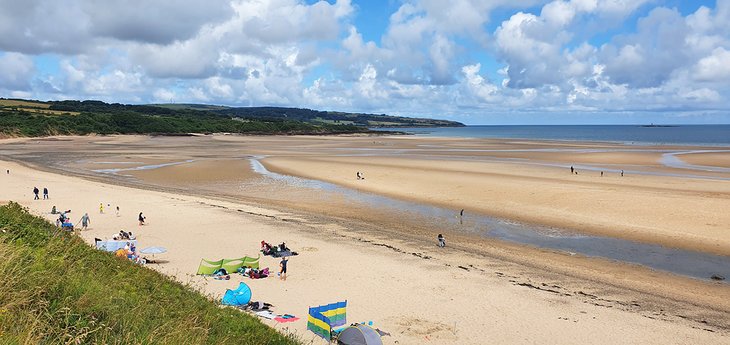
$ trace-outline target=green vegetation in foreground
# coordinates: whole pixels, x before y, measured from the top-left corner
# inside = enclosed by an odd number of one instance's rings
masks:
[[[199,133],[231,133],[268,135],[273,134],[329,134],[366,133],[371,131],[364,127],[344,124],[310,123],[285,118],[247,118],[215,113],[209,110],[183,109],[170,109],[153,106],[112,104],[96,101],[79,101],[41,102],[0,100],[0,111],[0,136],[27,136],[113,134],[176,134]]]
[[[92,248],[75,236],[58,232],[57,228],[43,219],[30,214],[18,203],[0,206],[0,343],[7,344],[297,344],[296,340],[275,331],[252,316],[231,308],[222,308],[188,286],[184,286],[157,272]]]

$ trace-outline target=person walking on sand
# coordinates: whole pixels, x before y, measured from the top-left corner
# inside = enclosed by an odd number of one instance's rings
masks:
[[[574,174],[574,170],[575,171],[573,166],[570,167],[571,175]]]
[[[442,248],[444,248],[446,244],[444,236],[442,234],[438,234],[437,238],[438,242],[438,246]]]
[[[116,206],[116,216],[119,217],[120,215],[120,210],[119,206]]]
[[[287,265],[288,261],[287,257],[283,257],[281,261],[280,262],[280,280],[286,281]]]
[[[623,177],[624,175],[624,170],[621,170],[621,172],[620,176]]]
[[[43,199],[45,200],[49,198],[48,191],[48,190],[45,186],[43,189]]]
[[[34,200],[39,200],[39,189],[36,187],[35,186],[33,190],[34,196]]]
[[[604,173],[602,170],[600,173],[601,178],[602,176],[603,178]]]
[[[99,213],[102,214],[104,213],[104,210],[103,203],[100,203],[99,208]]]
[[[144,217],[142,212],[140,212],[138,216],[139,225],[142,226],[144,225],[146,217],[145,216]]]
[[[80,230],[86,230],[88,226],[90,223],[90,218],[87,212],[81,217],[80,221],[81,225],[82,225]]]

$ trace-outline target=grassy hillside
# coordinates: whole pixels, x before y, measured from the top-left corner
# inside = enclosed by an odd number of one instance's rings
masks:
[[[221,115],[235,117],[257,119],[284,119],[293,120],[316,124],[343,124],[367,127],[459,127],[464,125],[458,122],[438,119],[405,117],[380,114],[352,113],[328,111],[321,111],[309,109],[280,107],[233,107],[199,104],[151,104],[150,106],[179,110],[206,110]]]
[[[31,215],[19,205],[13,202],[0,208],[0,343],[7,344],[297,344],[296,340],[287,337],[264,325],[254,317],[230,308],[221,308],[189,287],[180,284],[157,272],[92,248],[77,237],[59,232],[56,227],[39,217]]]
[[[18,110],[30,113],[44,114],[49,115],[78,115],[78,112],[53,110],[50,110],[51,104],[39,101],[12,99],[0,99],[0,111],[18,111]]]
[[[66,101],[42,103],[27,101],[3,100],[9,105],[0,107],[0,136],[38,136],[61,135],[114,134],[173,134],[196,133],[219,133],[223,132],[249,134],[329,134],[370,132],[367,128],[343,124],[315,124],[289,119],[276,118],[256,119],[245,119],[219,114],[206,110],[182,109],[170,109],[153,106],[112,104],[96,101]],[[49,108],[44,108],[33,104],[46,104]]]
[[[365,127],[460,127],[465,125],[459,122],[437,119],[404,117],[381,114],[347,113],[343,112],[321,111],[308,109],[275,107],[241,107],[235,108],[231,107],[217,110],[212,110],[212,112],[226,116],[265,119],[284,119],[301,121],[316,124],[348,124]]]

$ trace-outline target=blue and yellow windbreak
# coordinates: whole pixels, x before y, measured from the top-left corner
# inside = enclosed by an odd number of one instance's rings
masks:
[[[331,327],[341,326],[346,323],[346,307],[347,301],[343,301],[322,306],[314,307],[310,307],[308,317],[307,329],[325,339],[331,339]]]

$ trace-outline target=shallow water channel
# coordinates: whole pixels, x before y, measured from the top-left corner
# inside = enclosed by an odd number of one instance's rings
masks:
[[[254,157],[249,159],[253,170],[266,177],[295,187],[311,189],[327,193],[333,193],[353,201],[378,209],[399,210],[403,215],[434,224],[458,224],[457,230],[466,233],[549,249],[595,257],[600,257],[622,262],[641,265],[654,269],[690,277],[707,280],[714,275],[730,277],[730,257],[710,254],[620,239],[582,234],[559,229],[522,224],[492,217],[466,213],[463,218],[459,218],[457,210],[405,201],[352,189],[322,181],[291,176],[271,172],[258,160],[264,157]]]

